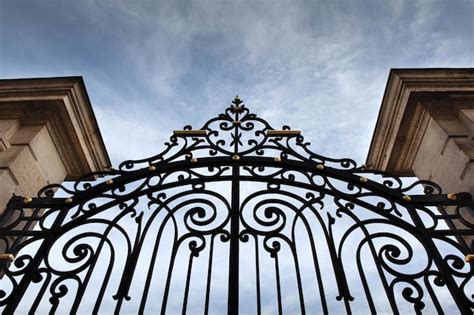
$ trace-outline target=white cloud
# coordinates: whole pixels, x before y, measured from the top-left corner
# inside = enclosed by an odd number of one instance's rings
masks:
[[[61,68],[61,74],[80,71],[84,76],[97,118],[110,155],[115,165],[123,160],[143,158],[160,152],[172,131],[188,123],[198,128],[208,119],[223,111],[235,94],[240,94],[249,108],[277,128],[285,124],[302,130],[306,140],[312,142],[313,151],[335,157],[353,157],[362,163],[368,148],[389,70],[393,67],[457,66],[462,67],[473,66],[472,39],[460,34],[470,24],[458,22],[456,14],[446,15],[442,1],[413,2],[409,1],[347,1],[315,2],[253,1],[163,2],[149,1],[114,1],[77,2],[70,9],[43,18],[43,24],[67,18],[68,23],[55,25],[55,30],[63,30],[65,40],[52,41],[53,34],[43,34],[33,42],[39,47],[25,47],[15,54],[2,48],[1,72],[9,76],[41,76]],[[31,26],[34,19],[18,16],[17,20]],[[70,26],[75,19],[81,20],[79,30]],[[76,64],[76,60],[86,60],[83,69]],[[442,28],[443,23],[454,25],[453,29]],[[14,38],[9,37],[4,41],[15,45]],[[43,16],[33,12],[32,16],[40,20]],[[20,35],[21,24],[14,27]],[[89,38],[100,47],[90,45]],[[464,19],[474,16],[465,12]],[[108,58],[97,58],[104,53]]]

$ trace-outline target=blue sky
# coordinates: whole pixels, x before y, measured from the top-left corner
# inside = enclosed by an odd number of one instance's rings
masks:
[[[314,152],[337,158],[350,157],[361,163],[365,161],[390,68],[474,67],[474,2],[461,0],[429,1],[203,1],[0,1],[0,78],[83,76],[108,152],[115,167],[124,159],[136,159],[153,155],[161,150],[174,129],[179,129],[188,124],[198,128],[227,107],[236,94],[240,95],[248,107],[276,128],[287,124],[302,132]]]
[[[474,63],[474,2],[460,0],[440,1],[133,1],[0,1],[0,78],[83,76],[107,147],[114,165],[125,159],[143,157],[157,153],[173,129],[178,129],[187,124],[199,127],[210,117],[222,111],[237,93],[254,112],[267,119],[276,129],[285,123],[303,131],[306,139],[312,142],[314,151],[336,157],[351,157],[361,162],[365,159],[390,68],[459,67],[472,67]]]

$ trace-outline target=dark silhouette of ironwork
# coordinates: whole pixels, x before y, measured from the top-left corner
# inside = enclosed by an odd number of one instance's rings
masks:
[[[68,186],[57,184],[45,186],[35,198],[14,196],[1,218],[0,241],[7,255],[0,257],[3,288],[0,292],[0,304],[5,314],[12,314],[21,303],[27,303],[27,309],[33,314],[46,299],[53,313],[57,311],[66,295],[72,296],[69,311],[76,314],[88,291],[97,288],[91,312],[98,313],[113,289],[114,311],[118,313],[132,297],[139,299],[137,312],[143,313],[148,303],[160,304],[161,313],[166,313],[178,255],[185,248],[188,252],[187,269],[183,295],[182,313],[187,311],[193,264],[200,255],[208,257],[207,272],[201,280],[205,282],[204,312],[209,313],[216,241],[228,247],[227,311],[231,315],[239,312],[240,258],[242,244],[254,243],[256,313],[262,313],[261,259],[265,254],[273,260],[278,311],[283,313],[285,284],[281,282],[281,261],[288,258],[294,271],[300,312],[305,314],[307,301],[316,300],[325,314],[330,311],[328,304],[338,300],[350,314],[354,297],[353,283],[348,280],[348,263],[355,265],[365,304],[372,314],[377,312],[376,295],[382,295],[394,313],[400,313],[399,302],[409,303],[415,313],[421,313],[428,301],[441,314],[445,308],[444,301],[437,296],[435,287],[446,289],[460,312],[467,314],[473,311],[472,287],[473,263],[468,261],[472,252],[465,240],[474,234],[474,224],[467,219],[473,204],[469,193],[443,194],[439,185],[422,179],[405,187],[401,179],[390,174],[368,170],[351,159],[332,159],[313,153],[300,133],[285,126],[280,130],[273,129],[266,121],[251,113],[237,96],[224,113],[210,120],[198,131],[186,126],[172,135],[163,152],[147,159],[124,161],[118,169],[90,174]],[[160,269],[157,263],[164,236],[169,235],[171,248],[167,266]],[[368,258],[384,290],[373,292],[365,270]],[[303,258],[310,262],[315,280],[313,293],[302,282],[310,276],[300,270]],[[337,295],[330,295],[321,269],[323,265],[331,268],[337,289]],[[158,273],[165,279],[163,295],[149,296]],[[132,280],[140,274],[144,279],[137,296],[131,293]],[[139,267],[145,244],[153,249],[147,253],[147,268]],[[304,235],[309,249],[302,253],[297,244],[298,235]],[[425,258],[418,270],[404,269],[421,256]],[[101,283],[92,280],[99,265],[104,269]],[[351,223],[336,236],[336,228],[342,220]],[[265,187],[245,194],[243,190],[261,183]],[[96,175],[107,176],[105,181],[86,181]],[[447,214],[443,207],[455,207],[454,214]],[[222,186],[210,187],[213,183],[228,184],[229,192]],[[127,228],[124,222],[132,219],[135,227]],[[120,276],[118,283],[111,283],[112,274]],[[327,250],[325,256],[318,248],[322,243]],[[59,190],[64,197],[55,197],[54,190]],[[355,234],[361,235],[357,242],[351,241]],[[424,194],[412,194],[415,189],[423,190]],[[124,251],[125,261],[116,259]],[[315,223],[320,231],[315,235]],[[353,255],[344,255],[352,249]],[[33,288],[36,295],[28,294]]]

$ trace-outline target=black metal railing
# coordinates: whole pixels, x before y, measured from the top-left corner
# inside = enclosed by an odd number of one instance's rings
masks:
[[[105,312],[158,313],[253,313],[274,312],[283,313],[452,312],[473,313],[472,249],[466,243],[473,238],[472,199],[468,193],[443,194],[439,186],[429,181],[417,181],[409,184],[390,174],[371,171],[349,159],[332,159],[311,152],[301,133],[286,126],[276,131],[265,121],[249,111],[237,96],[228,109],[196,131],[188,126],[172,135],[163,152],[148,159],[124,161],[118,169],[92,174],[105,176],[102,181],[88,182],[90,174],[68,186],[57,184],[45,186],[36,197],[13,197],[1,219],[0,242],[5,255],[1,257],[0,306],[5,314],[17,312],[98,313]]]

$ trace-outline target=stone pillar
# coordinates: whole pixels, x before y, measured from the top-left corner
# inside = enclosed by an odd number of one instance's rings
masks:
[[[398,69],[391,71],[389,77],[377,123],[366,163],[370,168],[389,172],[399,176],[415,176],[421,179],[431,180],[439,184],[446,193],[468,192],[474,197],[474,69]],[[474,224],[474,213],[465,213],[465,218]],[[465,225],[453,222],[457,228],[466,229]],[[466,237],[468,244],[472,243],[473,237]]]
[[[78,178],[93,172],[108,169],[111,164],[98,127],[83,81],[81,77],[68,77],[64,78],[0,80],[0,216],[0,227],[6,227],[15,220],[13,212],[4,213],[7,204],[13,194],[24,196],[36,196],[39,190],[48,184],[57,183]],[[0,238],[0,254],[4,254],[0,264],[7,263],[6,259],[14,259],[10,246],[16,242],[22,242],[11,235]],[[24,220],[15,224],[13,229],[18,230],[34,228]],[[22,216],[32,216],[32,209],[25,209]],[[1,279],[4,271],[0,271]]]
[[[50,183],[60,183],[65,180],[73,180],[94,171],[104,170],[110,167],[110,161],[101,136],[82,78],[77,77],[34,79],[0,80],[0,214],[4,210],[7,203],[13,194],[25,196],[36,196],[38,190]]]

